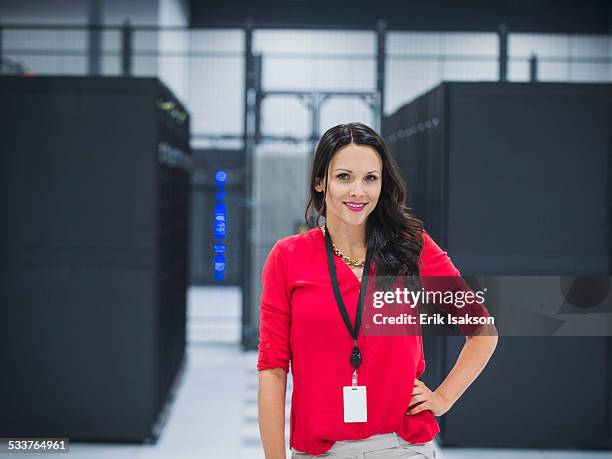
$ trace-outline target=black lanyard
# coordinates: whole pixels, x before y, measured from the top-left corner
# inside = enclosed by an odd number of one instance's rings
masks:
[[[352,325],[341,294],[337,278],[336,267],[335,269],[333,247],[330,232],[325,224],[325,232],[327,259],[331,280],[337,304],[345,324],[350,334],[354,341],[354,348],[349,361],[356,371],[362,361],[362,358],[357,343],[358,334],[360,329],[363,305],[363,300],[367,287],[370,262],[370,251],[367,251],[362,277],[358,301],[354,329]]]

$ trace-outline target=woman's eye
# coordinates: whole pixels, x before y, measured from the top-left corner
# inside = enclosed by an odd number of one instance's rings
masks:
[[[350,178],[350,175],[347,173],[341,173],[337,175],[337,178],[341,180],[346,180]],[[378,179],[378,177],[374,175],[369,175],[365,177],[366,182],[367,181],[374,181]]]

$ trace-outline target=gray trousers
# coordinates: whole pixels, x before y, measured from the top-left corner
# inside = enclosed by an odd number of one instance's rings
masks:
[[[332,457],[342,459],[397,459],[420,458],[435,459],[436,457],[433,440],[426,443],[414,444],[407,442],[395,433],[389,433],[385,434],[380,434],[361,440],[337,441],[329,451],[317,456],[304,453],[292,448],[292,459],[327,457]]]

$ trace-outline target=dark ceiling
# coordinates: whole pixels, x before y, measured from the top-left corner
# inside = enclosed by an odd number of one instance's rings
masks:
[[[216,26],[241,26],[250,18],[255,26],[281,28],[326,28],[330,27],[351,28],[374,28],[377,20],[385,20],[389,29],[425,31],[493,31],[501,23],[506,23],[510,31],[521,32],[610,34],[612,22],[611,0],[437,0],[405,1],[339,0],[190,0],[191,27]]]

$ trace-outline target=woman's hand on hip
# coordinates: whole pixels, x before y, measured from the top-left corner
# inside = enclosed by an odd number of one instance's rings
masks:
[[[414,384],[412,397],[410,402],[411,404],[406,412],[406,415],[413,415],[422,411],[430,410],[434,416],[441,416],[449,410],[450,406],[442,396],[438,393],[429,389],[422,381],[415,379]]]

